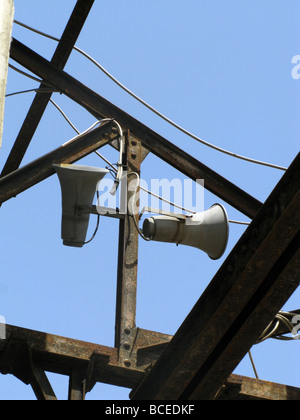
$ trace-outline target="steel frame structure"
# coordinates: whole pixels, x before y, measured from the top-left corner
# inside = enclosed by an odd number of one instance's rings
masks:
[[[250,218],[252,222],[184,322],[174,337],[137,327],[135,318],[138,256],[138,234],[129,215],[119,219],[119,248],[117,278],[115,346],[113,348],[52,335],[13,326],[7,326],[6,340],[0,340],[0,373],[14,375],[26,384],[30,384],[38,400],[55,400],[56,396],[45,373],[47,371],[69,376],[69,400],[82,400],[98,381],[132,389],[131,400],[205,400],[274,399],[300,400],[300,389],[238,376],[231,373],[299,285],[300,265],[300,153],[296,158],[266,202],[263,204],[161,136],[103,98],[63,71],[75,43],[95,0],[78,0],[51,62],[45,59],[17,40],[12,40],[10,57],[41,78],[45,84],[66,95],[99,119],[112,118],[118,121],[126,134],[126,147],[122,163],[135,172],[140,173],[142,163],[149,153],[154,154],[193,180],[205,179],[205,188]],[[73,163],[107,144],[112,144],[118,135],[111,121],[19,169],[22,160],[50,99],[52,94],[36,94],[35,98],[4,167],[0,179],[0,203],[4,202],[54,174],[52,163]]]

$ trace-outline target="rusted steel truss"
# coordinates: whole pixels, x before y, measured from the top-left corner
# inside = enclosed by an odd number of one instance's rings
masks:
[[[138,235],[131,216],[120,217],[117,283],[115,344],[113,348],[6,325],[6,339],[0,341],[0,373],[14,375],[26,384],[30,384],[38,400],[55,400],[56,396],[46,375],[47,371],[69,376],[69,400],[82,400],[98,381],[132,389],[131,399],[300,399],[300,389],[231,375],[236,366],[299,284],[299,255],[300,155],[296,159],[264,205],[232,183],[100,96],[63,71],[63,69],[95,0],[78,0],[53,57],[51,63],[15,39],[11,42],[11,58],[40,77],[43,81],[82,106],[98,119],[115,118],[126,133],[126,149],[122,160],[132,171],[140,173],[142,163],[149,151],[193,180],[205,179],[205,188],[250,218],[254,220],[197,303],[174,337],[137,327],[135,320],[138,259]],[[51,96],[45,94],[36,96],[4,167],[0,179],[0,205],[53,174],[52,163],[73,163],[107,144],[112,145],[117,135],[114,125],[108,122],[23,167],[18,169]]]

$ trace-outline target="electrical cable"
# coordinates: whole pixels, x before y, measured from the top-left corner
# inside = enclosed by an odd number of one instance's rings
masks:
[[[151,195],[168,204],[174,207],[184,211],[188,213],[195,214],[196,214],[196,212],[176,204],[156,194],[141,186],[139,188],[148,194]],[[99,152],[95,152],[98,156],[108,164],[114,172],[114,173],[118,173],[116,169],[110,161],[109,161],[102,155]],[[229,220],[229,223],[244,225],[250,225],[250,222],[238,221],[233,220]]]
[[[80,131],[76,128],[67,116],[59,106],[59,105],[50,98],[50,101],[57,109],[62,115],[68,123],[74,130],[75,131],[76,131],[78,135],[80,135]]]
[[[282,333],[278,332],[281,322],[286,326],[288,331],[293,334],[295,333],[295,327],[292,323],[288,318],[288,317],[292,318],[300,315],[297,313],[280,311],[275,318],[267,327],[263,332],[259,338],[256,344],[260,344],[268,339],[272,338],[272,339],[289,341],[293,340],[300,339],[300,336],[296,338],[294,337],[286,337],[286,332]],[[255,365],[251,351],[249,350],[248,354],[256,377],[258,380],[259,378]]]
[[[250,224],[250,222],[238,221],[233,220],[229,220],[229,223],[241,225],[245,225],[249,226]]]
[[[133,195],[129,201],[132,204],[132,208],[127,210],[131,211],[131,215],[133,219],[134,223],[135,226],[139,235],[146,241],[151,241],[151,238],[147,238],[139,227],[136,218],[136,212],[135,212],[133,207],[135,206],[136,200],[136,194],[139,187],[140,179],[139,175],[135,172],[130,172],[128,175],[128,176],[133,175],[135,176],[137,180],[137,184],[134,190],[134,191]],[[140,220],[140,217],[138,217],[138,220]]]
[[[119,130],[121,136],[123,137],[123,132],[121,126],[114,120],[110,119],[106,119],[100,120],[96,122],[88,129],[81,133],[70,120],[65,113],[57,103],[50,98],[50,102],[54,105],[68,123],[79,136],[86,133],[92,129],[98,124],[107,121],[113,121],[117,126]],[[178,205],[152,192],[141,186],[140,185],[140,189],[149,194],[168,204],[174,206],[174,207],[192,214],[197,213],[184,207]],[[109,165],[117,176],[114,178],[117,178],[118,170],[114,167],[112,163],[110,162],[102,155],[97,151],[95,151],[96,154]],[[238,221],[229,220],[229,223],[232,223],[245,225],[249,225],[251,223]],[[12,94],[6,95],[11,96],[15,94],[27,93],[28,92],[37,91],[40,89],[31,89],[33,90],[19,92]],[[123,151],[124,145],[120,153],[120,157],[118,165],[119,167],[123,167],[120,162]],[[20,72],[24,75],[31,78],[31,76],[24,72]],[[122,176],[122,171],[119,175],[119,180],[123,177]],[[54,93],[58,91],[50,91]],[[120,180],[116,184],[119,185]],[[124,137],[122,143],[122,145],[124,141]],[[49,91],[46,90],[47,94]],[[70,140],[71,142],[74,138]]]
[[[119,143],[119,160],[117,164],[118,169],[117,172],[113,187],[111,191],[111,195],[115,195],[116,193],[123,175],[123,164],[122,162],[123,152],[125,148],[125,140],[124,136],[123,131],[120,125],[117,121],[113,120],[113,121],[118,128],[120,134]]]
[[[44,94],[51,93],[55,93],[59,91],[55,90],[52,90],[45,88],[34,88],[36,89],[32,89],[15,92],[8,94],[5,95],[6,98],[22,94],[35,92],[36,93]]]
[[[256,379],[260,379],[259,378],[255,364],[253,358],[252,353],[249,349],[248,353],[251,363]]]
[[[257,344],[259,344],[266,340],[270,338],[280,340],[284,340],[288,341],[295,340],[295,337],[286,337],[286,332],[282,333],[278,332],[281,323],[283,323],[287,329],[290,333],[294,333],[295,327],[289,319],[293,317],[299,316],[299,314],[294,313],[290,312],[280,311],[276,316],[274,320],[269,324],[258,339]],[[274,324],[275,321],[275,326]]]
[[[168,204],[174,207],[187,212],[187,213],[196,214],[196,212],[176,204],[152,192],[141,186],[139,188],[148,194],[151,195]],[[97,151],[94,152],[104,161],[109,165],[115,174],[118,172],[114,165],[102,155]],[[61,112],[67,121],[79,135],[80,134],[79,132],[62,110],[54,103],[59,111]],[[229,223],[231,223],[243,225],[250,225],[250,223],[248,222],[229,220]]]
[[[11,64],[8,65],[8,66],[15,71],[35,81],[41,84],[47,85],[48,86],[52,88],[53,88],[49,83],[45,82],[44,82],[40,79],[33,76],[19,69]]]
[[[135,94],[120,82],[112,75],[99,63],[88,54],[76,46],[72,48],[81,54],[90,61],[115,83],[126,92],[135,99],[165,121],[186,135],[203,144],[204,145],[224,154],[252,163],[284,171],[287,171],[287,168],[277,165],[265,162],[237,154],[224,149],[206,141],[200,138],[182,127],[173,121],[157,110]],[[15,23],[25,28],[38,34],[58,42],[60,41],[59,39],[50,35],[35,29],[16,20],[14,20]]]
[[[92,242],[96,235],[98,231],[100,223],[100,215],[97,215],[97,221],[95,230],[92,236],[88,241],[84,242],[84,245],[89,244],[91,242]],[[97,201],[99,198],[99,193],[97,190]]]

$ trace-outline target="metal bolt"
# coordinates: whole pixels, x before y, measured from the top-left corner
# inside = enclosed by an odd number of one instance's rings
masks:
[[[131,366],[131,362],[129,360],[125,360],[124,363],[125,366],[129,368]]]

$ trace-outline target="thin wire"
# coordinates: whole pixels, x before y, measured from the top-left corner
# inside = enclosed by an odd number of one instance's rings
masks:
[[[260,337],[257,343],[258,344],[270,338],[276,339],[279,340],[296,340],[293,338],[289,337],[285,337],[284,334],[278,334],[277,332],[281,323],[283,323],[288,329],[290,333],[293,333],[294,327],[294,326],[287,317],[292,317],[300,314],[298,314],[293,313],[289,312],[280,311],[276,316],[275,318],[267,327],[263,332]],[[273,328],[274,321],[276,321],[275,325]]]
[[[196,212],[176,204],[156,194],[141,186],[139,188],[148,194],[153,196],[164,202],[173,206],[174,207],[192,214],[196,214]],[[111,167],[115,174],[116,172],[117,174],[117,169],[115,168],[113,164],[97,151],[95,153]],[[245,225],[250,225],[250,223],[248,222],[239,221],[229,220],[229,224],[230,223]]]
[[[11,64],[9,64],[9,67],[15,71],[35,81],[41,84],[47,85],[48,86],[52,88],[54,88],[49,83],[45,82],[44,81],[29,74],[19,69]]]
[[[82,133],[78,130],[58,104],[50,98],[50,102],[54,105],[68,123],[78,135],[82,135],[89,131],[93,128],[98,124],[109,120],[111,119],[106,119],[100,120],[95,123],[87,130]],[[165,202],[177,208],[192,214],[196,214],[196,212],[188,209],[184,207],[178,205],[152,192],[141,186],[140,185],[140,189],[164,202]],[[102,155],[98,151],[94,151],[97,155],[109,165],[116,174],[118,173],[118,170],[114,167],[112,163],[110,162]],[[245,222],[241,222],[229,220],[230,223],[243,224],[249,225],[250,223]],[[117,125],[121,136],[122,130],[119,124],[114,120],[113,120]],[[22,75],[29,76],[26,72],[22,72]],[[120,151],[120,157],[123,152],[124,151]],[[24,93],[29,91],[19,92],[20,93]],[[33,91],[35,90],[30,90]]]
[[[254,373],[256,377],[256,379],[260,379],[259,378],[255,364],[253,359],[252,352],[249,350],[248,354],[251,362]]]
[[[109,165],[114,173],[114,175],[116,175],[118,171],[117,170],[104,156],[97,151],[93,152],[95,153],[105,162]]]
[[[42,94],[49,93],[54,93],[59,91],[52,89],[54,90],[46,89],[48,88],[42,89],[44,88],[38,89],[40,88],[34,88],[36,89],[32,89],[15,92],[8,94],[5,95],[6,98],[11,97],[17,95],[34,92]]]
[[[92,242],[96,235],[98,231],[100,223],[100,215],[97,215],[97,221],[95,230],[92,236],[88,241],[84,242],[84,245],[89,244],[91,242]],[[97,190],[97,199],[99,199],[99,193]]]
[[[229,223],[243,225],[248,225],[249,227],[250,223],[250,222],[237,221],[233,220],[229,220]]]
[[[259,344],[270,338],[280,340],[284,340],[288,341],[295,340],[295,338],[285,337],[284,334],[276,334],[281,322],[286,326],[292,334],[294,330],[294,326],[291,322],[287,317],[299,316],[295,313],[290,312],[280,311],[275,318],[267,327],[263,332],[260,337],[256,344]],[[252,355],[250,349],[248,353],[255,375],[258,380],[259,378]],[[276,321],[274,326],[273,328],[274,321]]]
[[[261,161],[243,156],[229,151],[219,147],[200,138],[182,127],[173,121],[157,110],[135,94],[120,82],[112,75],[99,63],[88,54],[76,46],[74,46],[73,49],[80,53],[90,61],[115,83],[126,92],[135,99],[146,107],[151,111],[171,125],[188,136],[208,147],[232,157],[260,165],[284,171],[287,171],[287,168],[277,165]],[[58,42],[61,41],[57,38],[35,29],[16,20],[14,22],[19,25],[38,34]]]
[[[135,176],[137,180],[137,184],[135,188],[134,193],[131,199],[132,207],[129,211],[131,210],[131,215],[133,219],[134,223],[135,226],[139,235],[146,241],[151,241],[151,238],[147,238],[146,235],[145,237],[142,231],[139,227],[135,216],[135,212],[133,210],[133,206],[135,205],[136,201],[135,199],[137,191],[139,187],[140,179],[139,175],[135,172],[132,172],[127,175],[133,175]],[[137,218],[140,219],[140,218],[141,217]]]
[[[63,111],[59,106],[60,105],[56,104],[50,97],[50,102],[55,106],[65,119],[68,123],[74,130],[75,132],[76,130],[77,134],[80,134],[80,132],[74,125]]]
[[[169,201],[144,188],[140,186],[140,189],[149,194],[173,206],[182,210],[190,213],[194,214],[197,213],[193,211],[185,208]],[[70,125],[80,136],[80,132],[74,125],[59,106],[51,99],[50,98],[51,103],[55,106],[65,119]],[[97,151],[93,152],[95,153],[111,167],[116,175],[119,171],[115,168],[113,164]],[[102,123],[106,120],[101,120]]]

